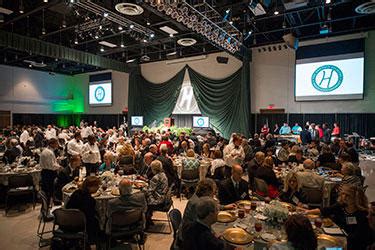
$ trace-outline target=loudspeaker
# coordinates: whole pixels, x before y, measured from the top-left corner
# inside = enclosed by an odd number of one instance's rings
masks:
[[[292,33],[288,33],[290,34],[287,34],[282,37],[285,42],[286,45],[290,48],[296,50],[298,49],[298,42],[299,42],[298,38],[296,38]]]
[[[225,64],[227,64],[229,59],[228,57],[222,57],[218,56],[216,59],[218,63]]]

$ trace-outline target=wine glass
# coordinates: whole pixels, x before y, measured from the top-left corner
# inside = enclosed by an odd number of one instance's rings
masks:
[[[261,237],[260,236],[260,232],[262,231],[262,224],[261,222],[257,220],[254,225],[255,230],[257,233],[257,238]]]
[[[256,210],[257,206],[257,203],[254,201],[252,201],[250,206],[252,211],[252,214],[254,214]]]
[[[320,229],[322,226],[322,222],[321,218],[316,218],[314,222],[314,223],[318,230],[320,230]]]
[[[239,209],[238,212],[238,217],[240,218],[240,222],[242,222],[242,220],[245,216],[245,210],[241,209]]]

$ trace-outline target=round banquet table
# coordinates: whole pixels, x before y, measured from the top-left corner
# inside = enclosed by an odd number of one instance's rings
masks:
[[[5,185],[3,186],[8,186],[9,181],[9,177],[12,176],[23,174],[30,174],[32,177],[34,186],[37,191],[39,191],[40,187],[41,174],[41,170],[38,165],[34,167],[17,166],[16,168],[12,169],[8,166],[4,165],[0,167],[0,184]]]
[[[256,249],[268,249],[272,243],[285,241],[287,240],[287,236],[282,223],[276,225],[272,225],[267,222],[267,218],[263,212],[266,206],[270,206],[262,201],[256,201],[257,205],[256,211],[250,211],[250,213],[245,213],[245,217],[242,219],[237,218],[238,208],[230,212],[236,215],[234,221],[225,223],[221,222],[217,222],[212,225],[212,229],[216,236],[220,236],[226,243],[238,248],[243,249],[247,249],[251,250]],[[251,243],[243,245],[236,244],[226,241],[223,235],[225,231],[231,228],[241,228],[254,237],[253,241]],[[345,235],[336,236],[330,235],[337,241],[345,250],[347,243]],[[277,239],[268,241],[262,238],[263,233],[273,234]],[[262,223],[262,229],[260,233],[255,232],[254,224],[257,221]],[[326,236],[323,231],[323,225],[321,229],[318,229],[313,225],[314,231],[322,237]],[[321,249],[323,247],[328,247],[325,242],[318,239],[318,249]],[[329,228],[334,229],[338,229],[338,225],[334,224]],[[312,224],[314,223],[315,218],[309,218]],[[289,212],[289,216],[290,215],[296,212]],[[229,211],[227,211],[221,211],[225,213]]]
[[[127,178],[136,182],[140,182],[148,184],[139,180],[134,180],[136,179],[134,175],[126,176],[120,176],[116,175],[113,179],[107,182],[108,188],[104,191],[101,185],[98,192],[92,195],[96,201],[96,209],[99,217],[99,221],[100,227],[103,231],[105,229],[106,217],[108,205],[108,201],[116,198],[120,197],[118,187],[119,182],[123,178]],[[62,189],[63,193],[63,199],[65,205],[74,191],[78,189],[78,185],[74,180],[64,186]],[[142,190],[133,185],[132,193],[140,192]]]

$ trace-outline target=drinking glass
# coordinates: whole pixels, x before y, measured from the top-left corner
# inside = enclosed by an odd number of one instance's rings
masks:
[[[260,221],[256,221],[254,225],[255,230],[257,233],[257,238],[261,237],[260,236],[260,232],[262,231],[262,223]]]

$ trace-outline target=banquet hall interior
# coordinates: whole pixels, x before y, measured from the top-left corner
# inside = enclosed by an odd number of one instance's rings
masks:
[[[214,250],[219,249],[370,250],[375,248],[375,0],[38,0],[0,0],[0,249],[150,249]]]

